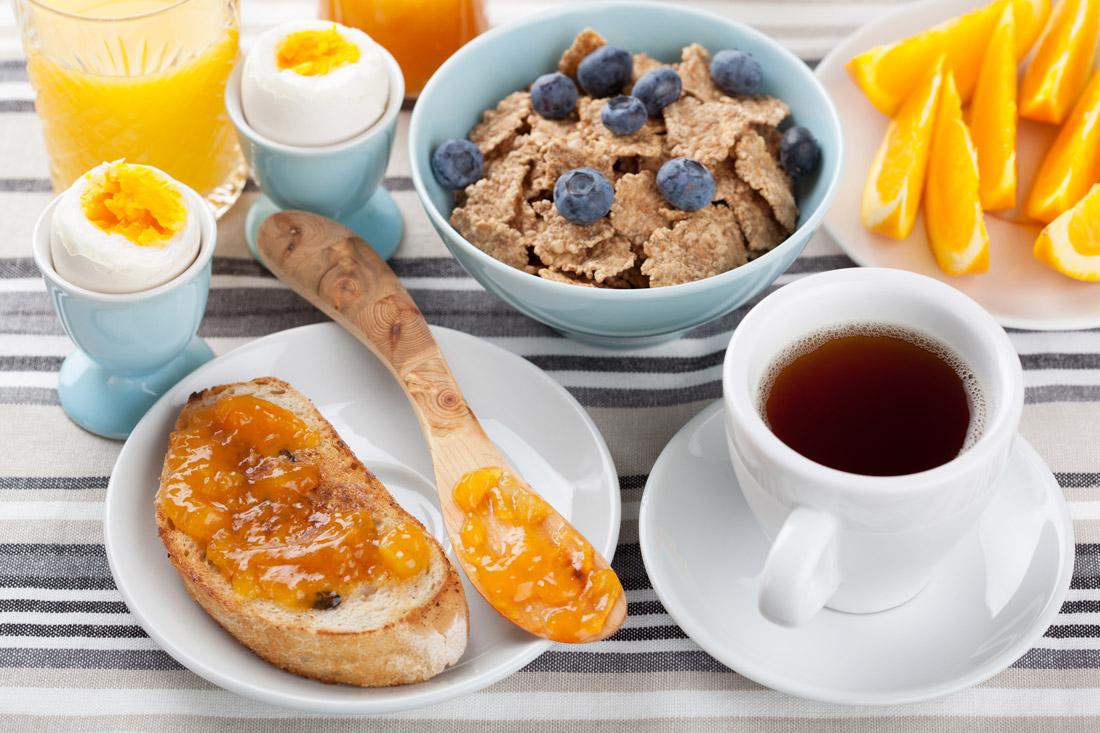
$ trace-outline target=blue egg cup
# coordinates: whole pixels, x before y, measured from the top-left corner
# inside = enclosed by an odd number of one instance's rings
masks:
[[[200,218],[200,249],[195,261],[182,273],[163,285],[135,293],[107,294],[83,289],[61,278],[53,266],[50,244],[51,217],[59,199],[54,198],[39,218],[33,234],[34,259],[46,283],[47,292],[68,336],[72,339],[77,348],[65,359],[59,372],[58,395],[65,414],[84,429],[107,438],[124,439],[154,402],[180,379],[214,357],[210,347],[195,335],[205,309],[210,284],[212,256],[216,245],[216,222],[212,211],[203,199],[188,189],[189,209]]]
[[[399,65],[388,52],[381,48],[390,82],[387,104],[381,118],[366,131],[346,141],[325,146],[294,146],[277,142],[260,134],[246,121],[241,104],[241,77],[243,65],[239,63],[227,82],[225,98],[227,111],[236,130],[242,151],[262,192],[250,208],[245,221],[246,241],[254,257],[262,263],[255,238],[263,221],[278,211],[292,209],[317,213],[338,221],[356,232],[384,259],[388,259],[399,246],[404,230],[402,217],[391,195],[381,186],[396,134],[397,121],[404,95],[404,82]]]
[[[161,368],[148,373],[128,376],[119,375],[100,365],[78,347],[64,360],[59,373],[58,393],[61,404],[67,415],[82,428],[98,435],[114,439],[125,439],[137,423],[159,397],[186,375],[213,358],[214,354],[206,342],[196,336],[192,338],[182,352]]]
[[[404,230],[403,219],[391,195],[383,188],[379,188],[363,207],[337,219],[341,223],[357,233],[386,261],[391,257],[401,242]],[[277,206],[266,194],[260,194],[249,209],[245,222],[245,236],[250,251],[257,260],[263,262],[257,247],[257,238],[260,227],[268,217],[287,208]]]

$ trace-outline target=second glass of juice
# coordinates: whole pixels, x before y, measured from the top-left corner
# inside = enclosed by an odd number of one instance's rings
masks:
[[[487,26],[483,0],[320,0],[320,17],[361,29],[389,51],[399,63],[405,78],[406,97],[415,98],[436,69],[459,48],[485,30]]]
[[[223,101],[226,81],[238,57],[238,0],[14,0],[27,56],[28,75],[36,93],[36,110],[41,119],[54,190],[63,191],[80,175],[102,162],[120,159],[158,167],[206,197],[219,214],[230,207],[242,190],[247,174]]]

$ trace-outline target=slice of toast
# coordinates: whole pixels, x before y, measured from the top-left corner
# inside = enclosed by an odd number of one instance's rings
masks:
[[[288,672],[326,682],[372,687],[413,683],[429,679],[459,659],[465,648],[468,632],[468,611],[460,578],[436,540],[425,530],[432,556],[428,569],[413,578],[366,587],[329,610],[296,610],[262,599],[251,599],[238,594],[217,568],[205,558],[205,548],[172,524],[157,502],[156,519],[160,536],[190,595],[226,630],[257,655]],[[191,395],[175,426],[180,429],[191,411],[210,405],[224,394],[250,394],[288,409],[322,436],[315,459],[320,467],[321,485],[313,491],[324,492],[326,506],[343,509],[367,508],[380,531],[401,522],[421,524],[398,505],[378,479],[361,463],[312,403],[289,384],[269,376],[245,382],[217,386]],[[164,489],[167,467],[160,480]]]

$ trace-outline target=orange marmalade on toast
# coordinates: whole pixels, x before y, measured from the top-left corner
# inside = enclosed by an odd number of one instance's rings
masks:
[[[498,467],[485,467],[465,474],[452,490],[455,503],[464,514],[459,550],[477,575],[473,579],[493,606],[508,619],[531,632],[562,642],[585,642],[597,636],[624,591],[613,569],[596,566],[594,547],[568,523],[546,522],[555,512],[545,500],[526,488],[510,473]]]
[[[294,609],[332,609],[358,585],[413,577],[430,564],[430,547],[420,526],[403,522],[381,533],[369,512],[341,499],[344,486],[323,484],[318,449],[322,436],[292,412],[269,401],[249,395],[224,395],[210,405],[191,410],[171,436],[158,503],[169,522],[204,548],[206,557],[242,596],[270,600]]]

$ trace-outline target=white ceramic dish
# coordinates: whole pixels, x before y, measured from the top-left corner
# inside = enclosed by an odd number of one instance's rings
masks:
[[[373,355],[334,323],[295,328],[262,338],[222,356],[195,371],[159,400],[134,430],[120,454],[107,489],[104,522],[106,553],[118,588],[131,612],[155,641],[182,664],[213,683],[247,697],[300,710],[331,714],[372,714],[398,711],[431,704],[482,688],[518,670],[547,649],[551,642],[532,637],[504,620],[466,583],[470,615],[470,641],[460,663],[425,683],[393,688],[367,689],[321,683],[285,673],[257,657],[227,634],[191,600],[167,558],[154,524],[153,503],[168,435],[180,409],[193,390],[269,374],[287,380],[311,399],[347,443],[404,506],[427,526],[452,554],[437,506],[431,463],[411,408],[393,377]],[[522,474],[610,560],[616,547],[620,521],[620,498],[616,471],[601,435],[582,407],[559,385],[529,362],[477,338],[444,328],[432,329],[471,405],[490,436]]]
[[[1041,228],[1015,221],[1016,212],[994,212],[985,216],[991,244],[989,273],[958,277],[945,276],[935,263],[927,242],[922,214],[911,236],[902,243],[870,232],[860,222],[860,203],[867,171],[890,121],[873,107],[844,70],[844,64],[855,55],[876,45],[892,42],[983,4],[987,0],[931,0],[905,5],[856,31],[835,47],[819,65],[815,73],[832,98],[840,118],[845,144],[841,181],[835,199],[823,222],[826,230],[851,259],[862,266],[894,267],[928,275],[953,285],[981,304],[1005,327],[1044,330],[1086,329],[1100,326],[1100,284],[1075,281],[1048,268],[1032,256],[1033,243]],[[1030,191],[1032,179],[1057,130],[1053,127],[1021,119],[1018,144],[1019,201]]]
[[[726,445],[721,401],[694,417],[667,445],[650,473],[641,504],[638,528],[642,554],[651,583],[667,611],[693,640],[723,664],[768,687],[818,701],[861,705],[906,703],[936,697],[980,683],[1004,669],[1026,652],[1053,622],[1069,585],[1074,561],[1073,527],[1062,493],[1048,468],[1030,445],[1019,436],[1003,484],[976,527],[945,559],[941,571],[915,599],[894,609],[874,614],[850,614],[824,609],[801,627],[782,627],[767,620],[758,612],[758,577],[770,544],[749,510],[736,481]]]

